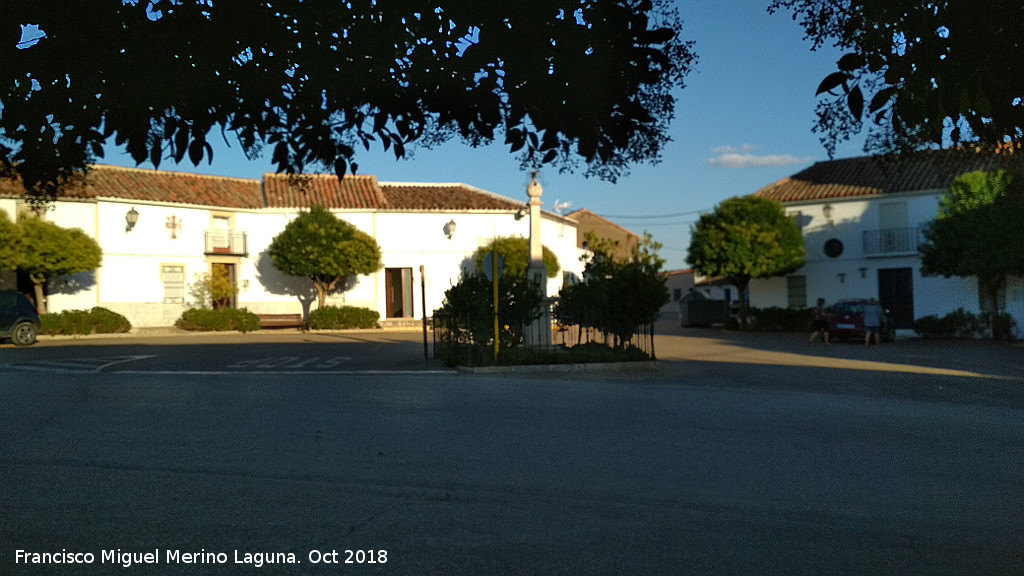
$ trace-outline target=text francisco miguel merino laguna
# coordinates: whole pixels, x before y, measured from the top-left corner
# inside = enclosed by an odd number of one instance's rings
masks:
[[[261,567],[266,564],[297,564],[302,562],[294,553],[274,552],[247,552],[234,550],[231,556],[223,552],[197,551],[164,550],[162,556],[159,549],[145,552],[124,551],[117,550],[101,550],[98,556],[91,552],[71,552],[64,550],[57,552],[30,552],[23,550],[15,550],[15,564],[95,564],[117,564],[126,568],[138,564],[246,564],[255,567]],[[340,563],[379,564],[388,562],[386,550],[328,551],[311,550],[307,557],[308,562],[316,564],[323,563],[336,564]]]

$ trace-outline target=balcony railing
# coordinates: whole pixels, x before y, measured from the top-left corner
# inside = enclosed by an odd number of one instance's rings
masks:
[[[205,239],[205,254],[247,255],[247,237],[245,232],[230,230],[207,230],[204,235]]]
[[[921,233],[919,227],[905,227],[903,228],[895,228],[868,230],[863,231],[863,247],[865,256],[883,256],[915,254],[921,241]]]

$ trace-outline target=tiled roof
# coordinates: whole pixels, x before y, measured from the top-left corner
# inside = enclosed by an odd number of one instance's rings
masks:
[[[375,176],[369,175],[347,175],[340,180],[336,175],[319,174],[295,176],[267,173],[263,177],[266,206],[273,208],[304,208],[313,205],[318,205],[328,209],[384,209],[387,203]]]
[[[260,181],[254,180],[119,167],[97,165],[91,167],[83,183],[77,183],[61,192],[61,197],[83,199],[110,198],[143,201],[164,202],[219,207],[246,208],[262,208]],[[24,192],[20,182],[0,178],[0,193],[7,196],[22,196]]]
[[[429,211],[440,210],[516,210],[525,208],[525,202],[519,202],[462,184],[416,184],[382,183],[381,187],[389,210]]]
[[[581,224],[586,223],[592,226],[598,225],[614,227],[626,235],[639,239],[639,235],[616,223],[590,211],[590,210],[583,208],[567,214],[565,218]]]
[[[412,211],[514,211],[524,208],[526,204],[463,184],[380,184],[373,175],[347,175],[340,181],[334,174],[294,175],[264,173],[263,181],[132,168],[97,165],[91,168],[83,184],[76,184],[61,192],[61,198],[89,199],[110,198],[137,201],[162,202],[226,208],[254,209],[267,208],[305,208],[314,205],[337,210]],[[25,195],[20,181],[0,179],[0,196],[19,197]]]
[[[882,157],[863,157],[819,162],[796,174],[778,181],[758,191],[753,195],[783,202],[793,202],[843,198],[928,190],[944,190],[959,176],[967,172],[992,169],[1015,160],[1015,156],[995,156],[966,151],[938,151],[920,153],[895,159],[886,159]]]

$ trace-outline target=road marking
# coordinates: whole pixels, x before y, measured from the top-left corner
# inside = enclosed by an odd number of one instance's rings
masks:
[[[445,375],[458,374],[458,370],[357,370],[322,370],[278,371],[270,370],[252,371],[230,370],[119,370],[108,372],[114,374],[144,375],[148,374],[157,375],[194,375],[198,376],[209,375],[414,375]]]
[[[98,373],[110,367],[140,360],[157,357],[157,355],[137,355],[135,356],[124,356],[80,358],[61,360],[42,360],[29,362],[9,364],[5,367],[19,370],[64,373]]]

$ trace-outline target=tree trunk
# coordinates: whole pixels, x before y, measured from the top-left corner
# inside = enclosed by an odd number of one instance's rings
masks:
[[[340,278],[335,278],[329,281],[321,280],[314,280],[314,284],[317,290],[318,296],[318,309],[324,308],[327,294],[334,289]]]
[[[48,313],[48,308],[43,289],[46,282],[46,277],[38,274],[30,274],[30,277],[33,283],[36,306],[39,315],[43,315]]]
[[[981,315],[991,332],[990,337],[997,338],[995,322],[995,318],[1001,311],[999,304],[999,291],[1005,282],[1005,277],[1000,276],[988,277],[984,277],[978,276],[978,287],[980,299],[979,306],[981,310]]]
[[[741,277],[734,277],[729,279],[735,286],[738,292],[738,296],[739,330],[745,330],[747,321],[747,304],[745,298],[750,279]]]
[[[323,309],[324,307],[327,293],[327,289],[323,282],[316,281],[314,284],[317,291],[318,305],[318,309]]]

